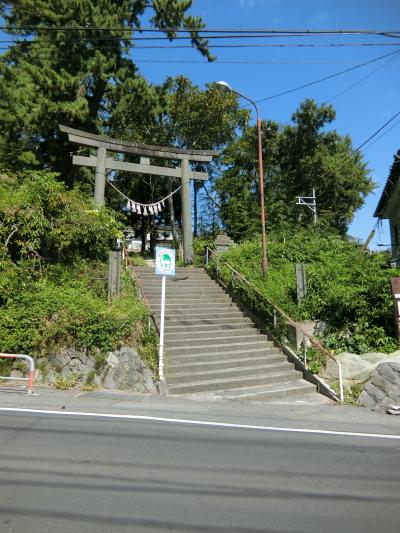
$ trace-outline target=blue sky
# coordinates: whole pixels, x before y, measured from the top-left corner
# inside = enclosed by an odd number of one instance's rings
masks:
[[[288,43],[315,43],[316,47],[217,48],[212,52],[219,57],[217,63],[208,63],[193,49],[134,49],[132,54],[142,73],[149,81],[160,83],[169,75],[183,74],[202,87],[208,82],[222,80],[229,82],[234,88],[256,100],[267,97],[338,72],[400,49],[389,45],[397,40],[381,36],[363,36],[286,37],[271,39],[248,39],[229,43],[273,42]],[[202,16],[208,28],[236,28],[307,29],[400,30],[400,0],[280,0],[193,0],[191,14]],[[329,102],[335,107],[337,114],[333,127],[342,135],[349,134],[356,148],[400,110],[399,88],[400,84],[400,55],[396,55],[310,87],[259,104],[262,118],[288,123],[292,114],[305,98],[314,98],[318,103]],[[364,207],[358,211],[350,228],[350,235],[365,241],[376,221],[373,214],[393,161],[393,156],[400,147],[400,116],[382,131],[383,136],[362,152],[377,188],[367,199]],[[370,247],[375,248],[379,242],[386,244],[391,239],[385,222],[382,229],[376,235]],[[368,46],[320,46],[339,43],[368,44]],[[312,191],[304,191],[305,196]]]

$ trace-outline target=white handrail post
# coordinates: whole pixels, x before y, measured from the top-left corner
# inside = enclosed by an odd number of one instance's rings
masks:
[[[163,356],[164,340],[164,328],[165,306],[165,298],[166,278],[165,274],[162,278],[162,282],[161,305],[160,328],[160,333],[159,356],[159,378],[161,382],[165,382],[164,371],[164,360]]]
[[[337,364],[338,364],[339,376],[340,397],[340,399],[343,404],[344,400],[344,396],[343,379],[342,370],[342,366],[340,361],[336,360]]]

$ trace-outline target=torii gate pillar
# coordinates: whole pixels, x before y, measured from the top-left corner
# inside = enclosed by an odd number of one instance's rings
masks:
[[[106,160],[106,147],[100,146],[97,151],[96,171],[95,178],[95,182],[94,201],[96,206],[100,207],[104,205],[105,191]]]
[[[181,171],[182,211],[183,239],[183,248],[184,264],[188,265],[192,263],[192,238],[193,240],[192,231],[192,224],[191,201],[190,187],[189,168],[189,161],[187,157],[181,160]]]

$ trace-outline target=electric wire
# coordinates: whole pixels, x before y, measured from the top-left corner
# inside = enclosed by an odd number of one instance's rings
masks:
[[[283,34],[287,35],[296,34],[301,34],[302,36],[321,35],[363,35],[400,36],[400,30],[387,30],[333,29],[316,30],[304,29],[284,29],[262,28],[209,28],[189,27],[185,28],[179,27],[171,27],[161,28],[149,27],[137,28],[130,26],[91,26],[88,24],[84,26],[55,26],[23,25],[19,26],[11,25],[4,25],[0,26],[0,30],[7,31],[50,31],[114,31],[129,32],[136,31],[142,33],[190,33],[203,33],[207,34],[220,33],[238,34],[249,33],[279,35]]]
[[[366,146],[364,148],[362,151],[365,152],[365,150],[369,149],[370,147],[383,137],[397,126],[400,124],[400,120],[398,120],[389,128],[379,136]]]
[[[390,63],[399,57],[400,53],[399,51],[397,54],[391,55],[387,61],[382,65],[378,66],[378,67],[362,77],[354,83],[342,90],[341,91],[330,98],[326,100],[326,104],[334,100],[360,84],[375,73],[389,65]]]
[[[348,160],[355,154],[359,152],[367,143],[375,137],[389,124],[398,116],[400,115],[400,111],[399,111],[394,115],[377,130],[363,142],[356,148],[351,151],[350,154],[347,155],[342,162],[342,165]]]
[[[357,69],[380,60],[400,53],[397,49],[395,52],[392,52],[368,61],[348,68],[344,70],[324,77],[301,85],[261,99],[256,100],[255,102],[259,103],[286,95],[302,89],[322,82],[339,76]]]
[[[264,43],[242,44],[231,44],[211,45],[207,44],[207,49],[233,49],[256,48],[333,48],[338,47],[342,48],[351,47],[400,47],[400,42],[393,42],[389,43],[330,43],[326,44],[306,43]],[[161,50],[184,49],[195,49],[197,45],[141,45],[127,44],[122,46],[125,48],[138,50],[142,49]],[[99,45],[92,50],[99,48],[113,48],[110,46],[106,46],[107,42],[102,45]],[[21,44],[28,44],[32,43],[33,48],[36,45],[35,41],[25,41]],[[8,47],[0,47],[0,50],[8,50]],[[38,43],[42,49],[44,43]],[[119,43],[115,42],[114,45]]]

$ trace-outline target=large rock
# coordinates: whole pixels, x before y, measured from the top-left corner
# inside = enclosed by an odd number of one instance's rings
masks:
[[[344,381],[346,385],[351,385],[359,383],[363,383],[370,379],[379,365],[384,362],[392,361],[396,362],[400,362],[400,351],[396,351],[390,354],[378,352],[371,352],[359,355],[347,352],[337,355],[336,358],[342,364],[342,373]],[[338,365],[334,361],[330,360],[326,363],[326,368],[320,371],[321,377],[328,379],[338,379]]]
[[[131,348],[123,348],[109,354],[106,361],[107,365],[104,374],[103,386],[106,388],[119,389],[126,390],[124,389],[134,390],[138,392],[147,392],[156,393],[157,389],[152,379],[150,370],[146,367],[136,351]]]
[[[383,409],[390,405],[400,405],[400,362],[384,362],[378,366],[370,381],[365,385],[358,399],[358,405],[374,409]]]

